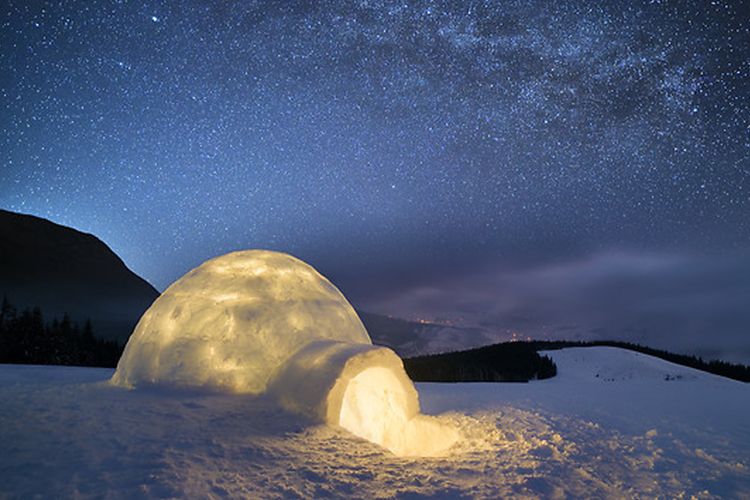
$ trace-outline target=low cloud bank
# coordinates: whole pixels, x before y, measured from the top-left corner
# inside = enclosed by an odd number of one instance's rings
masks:
[[[553,264],[538,264],[514,268],[502,263],[489,264],[463,276],[434,281],[383,297],[372,303],[370,308],[398,316],[426,318],[482,328],[501,334],[515,334],[521,338],[578,339],[582,340],[609,339],[637,342],[654,347],[736,362],[750,363],[750,252],[739,252],[728,255],[687,255],[625,251],[609,251]]]

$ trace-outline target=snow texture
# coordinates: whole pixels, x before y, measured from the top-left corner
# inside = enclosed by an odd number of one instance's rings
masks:
[[[432,456],[447,453],[459,434],[450,427],[419,414],[418,394],[405,372],[401,359],[390,349],[374,346],[355,311],[338,290],[310,266],[289,255],[269,251],[251,250],[228,254],[208,261],[185,275],[166,290],[142,317],[128,343],[112,380],[113,384],[126,387],[153,385],[200,388],[261,395],[268,391],[287,409],[347,430],[384,447],[397,455]]]
[[[336,287],[309,265],[287,254],[260,250],[233,252],[210,260],[191,271],[170,286],[143,315],[128,343],[112,380],[116,385],[131,386],[154,383],[194,387],[211,387],[245,393],[259,394],[264,392],[270,378],[290,356],[310,342],[317,340],[333,340],[371,345],[370,338],[355,311]]]
[[[459,438],[458,432],[446,423],[420,414],[418,395],[412,382],[405,373],[401,359],[391,349],[370,345],[318,340],[304,347],[286,363],[270,385],[269,391],[286,409],[348,430],[358,436],[380,445],[400,456],[438,456],[446,453]]]
[[[621,349],[598,347],[551,351],[560,373],[553,379],[528,383],[417,384],[424,412],[452,412],[438,418],[460,426],[465,437],[451,456],[423,459],[399,457],[349,433],[294,413],[281,411],[272,397],[152,387],[132,392],[107,384],[112,369],[0,365],[0,497],[13,499],[74,497],[81,498],[509,498],[749,498],[750,490],[750,386]]]

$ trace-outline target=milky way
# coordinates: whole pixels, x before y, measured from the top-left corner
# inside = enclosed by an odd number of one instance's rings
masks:
[[[446,274],[501,263],[523,266],[613,251],[720,254],[750,249],[750,10],[740,2],[392,2],[93,2],[7,2],[3,10],[0,68],[1,128],[0,206],[49,218],[100,235],[137,271],[161,288],[204,259],[237,248],[283,249],[311,262],[364,306]]]

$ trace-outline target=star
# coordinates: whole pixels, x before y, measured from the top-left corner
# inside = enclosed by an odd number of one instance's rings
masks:
[[[394,4],[387,2],[252,3],[184,5],[90,0],[85,10],[68,3],[14,3],[8,7],[0,62],[2,114],[0,141],[0,206],[44,216],[95,234],[107,242],[132,268],[162,289],[199,261],[242,247],[284,250],[314,264],[363,305],[377,303],[378,294],[429,284],[449,270],[470,269],[498,260],[520,267],[588,257],[604,249],[719,255],[750,248],[750,98],[748,94],[750,13],[734,3],[602,2],[587,6],[567,1],[551,4],[537,0]]]

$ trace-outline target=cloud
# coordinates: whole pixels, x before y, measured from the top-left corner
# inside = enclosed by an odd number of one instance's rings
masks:
[[[729,255],[651,253],[608,251],[552,264],[537,264],[514,269],[501,262],[486,265],[464,276],[435,281],[372,301],[373,309],[407,317],[426,317],[479,327],[498,333],[514,331],[523,336],[556,339],[611,339],[631,341],[655,347],[748,363],[750,356],[750,252],[740,252]]]

